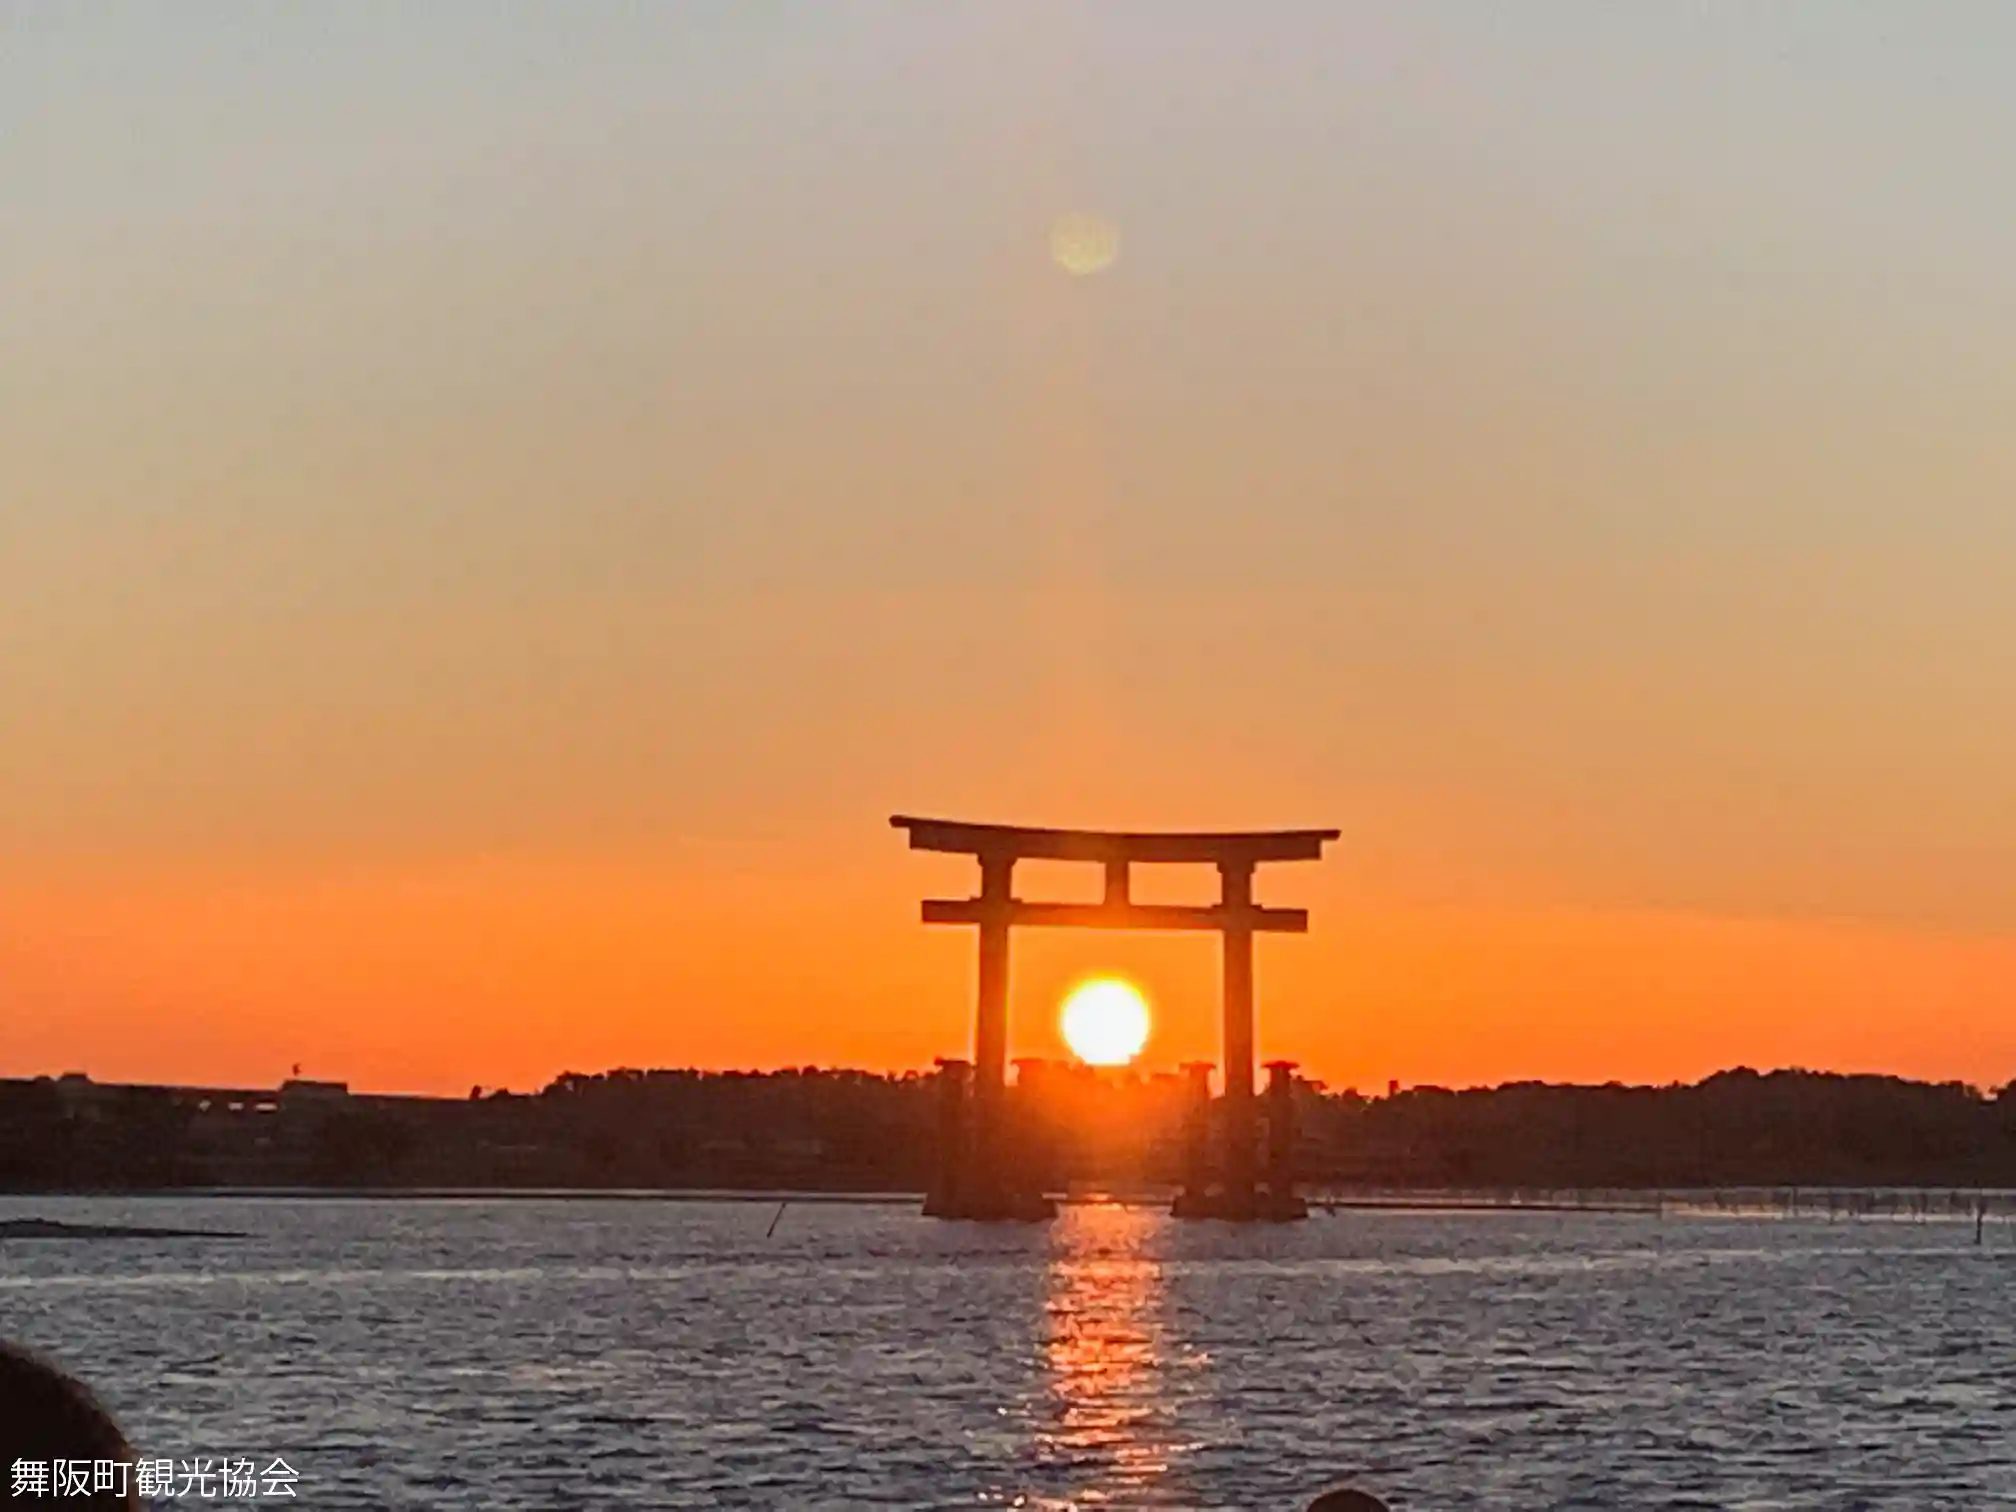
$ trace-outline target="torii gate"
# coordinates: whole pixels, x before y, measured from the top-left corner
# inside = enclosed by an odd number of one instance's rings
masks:
[[[1301,1212],[1289,1194],[1270,1190],[1271,1207],[1262,1208],[1255,1191],[1255,1135],[1253,934],[1260,932],[1306,933],[1309,915],[1302,909],[1262,907],[1254,902],[1254,871],[1263,862],[1317,860],[1340,830],[1209,833],[1140,833],[1030,828],[897,816],[890,823],[907,832],[911,849],[973,855],[981,867],[981,888],[973,899],[924,901],[923,923],[976,925],[980,936],[970,1149],[960,1180],[935,1195],[927,1210],[948,1217],[989,1218],[1039,1216],[1048,1209],[1041,1195],[1019,1190],[1002,1170],[1000,1141],[1006,1076],[1009,934],[1014,925],[1156,930],[1212,930],[1221,935],[1223,966],[1224,1161],[1221,1196],[1188,1191],[1177,1213],[1247,1219]],[[1013,896],[1012,870],[1021,858],[1099,863],[1105,870],[1105,899],[1095,904],[1022,901]],[[1221,879],[1221,900],[1214,905],[1139,904],[1130,899],[1130,867],[1136,863],[1215,864]],[[954,1083],[948,1106],[947,1148],[956,1156],[969,1141],[959,1126],[963,1090]],[[956,1079],[964,1067],[952,1061],[946,1073]]]

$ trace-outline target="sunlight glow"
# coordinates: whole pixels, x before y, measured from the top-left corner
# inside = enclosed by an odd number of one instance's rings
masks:
[[[1133,985],[1119,979],[1105,978],[1085,982],[1073,990],[1063,1006],[1060,1023],[1063,1036],[1072,1051],[1085,1063],[1097,1066],[1121,1066],[1132,1060],[1144,1046],[1150,1029],[1150,1015],[1145,999]]]

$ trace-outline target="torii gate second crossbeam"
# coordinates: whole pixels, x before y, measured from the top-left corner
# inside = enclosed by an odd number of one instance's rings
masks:
[[[964,900],[927,900],[921,913],[925,924],[973,924],[979,930],[979,963],[970,1139],[950,1130],[947,1136],[971,1150],[957,1192],[937,1194],[932,1209],[950,1217],[1024,1217],[1042,1208],[1041,1195],[1021,1192],[1002,1167],[1000,1142],[1006,1073],[1009,937],[1014,925],[1154,930],[1208,930],[1220,933],[1223,953],[1223,1191],[1213,1202],[1192,1202],[1190,1210],[1238,1219],[1264,1216],[1255,1194],[1255,1139],[1253,935],[1263,932],[1307,932],[1308,915],[1300,909],[1262,907],[1254,902],[1254,873],[1260,863],[1320,859],[1324,845],[1340,836],[1337,830],[1211,833],[1123,832],[1027,828],[896,815],[890,824],[907,832],[911,849],[973,855],[981,867],[979,895]],[[1013,896],[1013,868],[1022,859],[1081,861],[1104,866],[1105,898],[1096,904],[1025,901]],[[1220,902],[1202,906],[1135,903],[1130,897],[1130,868],[1135,864],[1214,864],[1221,878]]]

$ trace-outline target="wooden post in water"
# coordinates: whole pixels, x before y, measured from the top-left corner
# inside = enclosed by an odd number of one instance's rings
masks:
[[[923,1211],[928,1216],[949,1216],[960,1211],[965,1201],[964,1180],[968,1150],[968,1063],[961,1059],[938,1059],[939,1074],[938,1165],[933,1189],[927,1196]]]
[[[1307,1214],[1307,1206],[1295,1191],[1295,1155],[1298,1135],[1293,1095],[1295,1061],[1275,1060],[1267,1063],[1269,1078],[1266,1095],[1267,1153],[1266,1174],[1266,1207],[1268,1216],[1279,1219]]]
[[[1208,1202],[1210,1181],[1211,1075],[1213,1068],[1210,1062],[1188,1062],[1182,1068],[1186,1076],[1181,1183],[1181,1189],[1175,1205],[1178,1211]]]

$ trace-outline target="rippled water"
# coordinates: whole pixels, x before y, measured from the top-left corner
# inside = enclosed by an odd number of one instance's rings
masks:
[[[236,1228],[239,1241],[0,1242],[0,1331],[52,1352],[98,1386],[146,1455],[283,1457],[302,1474],[300,1506],[318,1508],[780,1507],[1293,1508],[1323,1485],[1354,1478],[1406,1509],[1510,1507],[1924,1508],[2016,1505],[2016,1243],[2003,1225],[1976,1248],[1971,1225],[1536,1214],[1348,1214],[1244,1231],[1125,1208],[1075,1207],[1049,1227],[989,1228],[928,1222],[899,1207],[807,1205],[764,1204],[590,1201],[6,1201],[0,1215]]]

